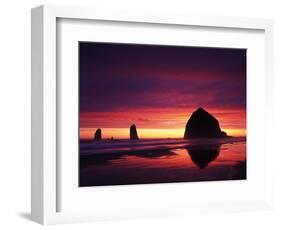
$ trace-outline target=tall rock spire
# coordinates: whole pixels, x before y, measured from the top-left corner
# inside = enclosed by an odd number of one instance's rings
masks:
[[[130,128],[130,138],[131,140],[135,140],[139,139],[138,136],[136,126],[134,123]]]
[[[101,140],[102,138],[102,132],[100,128],[98,128],[95,133],[94,138],[94,140]]]

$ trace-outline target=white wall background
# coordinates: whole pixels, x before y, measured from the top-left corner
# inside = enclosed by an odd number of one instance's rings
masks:
[[[9,0],[1,2],[0,15],[0,26],[1,30],[0,41],[0,81],[0,100],[1,104],[0,121],[0,210],[0,229],[37,229],[41,226],[30,221],[29,217],[30,209],[30,8],[43,4],[62,4],[121,9],[128,9],[152,11],[157,11],[204,15],[217,15],[271,18],[275,20],[275,81],[276,99],[281,100],[281,68],[279,64],[281,59],[281,24],[280,1],[268,0],[255,1],[245,0],[192,0],[172,0],[168,1],[160,0],[103,0],[99,1],[93,0],[51,0],[47,1],[25,0]],[[275,152],[276,158],[274,167],[276,172],[275,197],[275,210],[268,212],[240,213],[224,215],[207,215],[162,219],[136,220],[67,225],[50,226],[46,228],[59,229],[75,229],[79,228],[92,229],[162,229],[229,229],[281,229],[281,169],[278,165],[281,160],[281,151],[278,147],[278,137],[280,126],[281,111],[279,106],[275,109],[276,127],[276,141]]]

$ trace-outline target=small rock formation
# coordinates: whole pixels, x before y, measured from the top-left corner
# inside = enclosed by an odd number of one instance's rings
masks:
[[[137,130],[135,124],[133,124],[130,128],[130,138],[131,140],[135,140],[140,139],[138,137]]]
[[[227,137],[227,136],[226,132],[222,131],[221,131],[218,120],[213,116],[202,108],[198,108],[195,112],[193,112],[186,125],[185,130],[184,137],[185,139],[192,138],[210,138]]]
[[[100,128],[98,128],[95,133],[94,138],[94,140],[101,140],[102,138],[102,132]]]

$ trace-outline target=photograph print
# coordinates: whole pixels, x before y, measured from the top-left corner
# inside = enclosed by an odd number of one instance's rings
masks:
[[[91,42],[79,42],[79,187],[91,186],[124,185],[162,183],[211,181],[232,180],[246,180],[246,172],[246,49],[158,45]]]

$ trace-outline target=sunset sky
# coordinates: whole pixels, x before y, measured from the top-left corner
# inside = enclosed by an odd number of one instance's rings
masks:
[[[79,42],[80,116],[80,137],[84,139],[93,138],[95,129],[101,128],[103,138],[129,138],[129,126],[135,123],[140,138],[179,138],[183,137],[185,125],[192,112],[200,106],[216,117],[220,123],[221,129],[234,136],[246,136],[246,49],[232,49],[147,45],[97,43]]]

